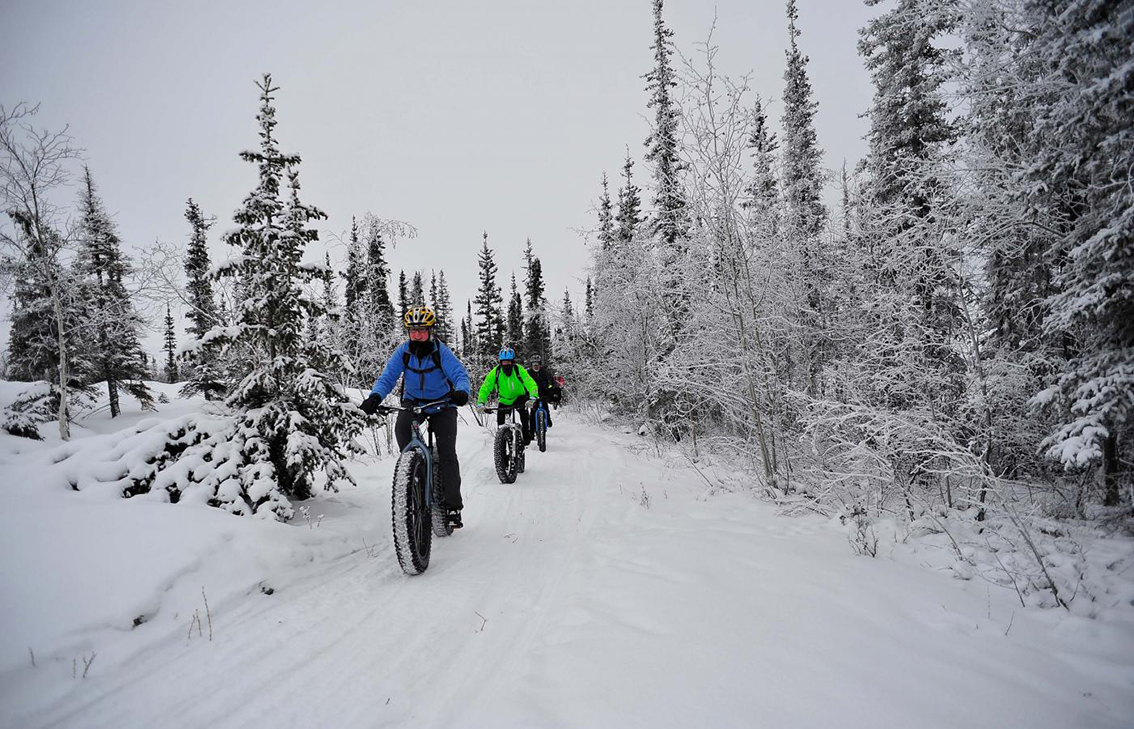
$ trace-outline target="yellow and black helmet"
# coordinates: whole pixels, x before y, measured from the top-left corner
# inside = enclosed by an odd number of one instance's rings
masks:
[[[430,307],[419,306],[408,309],[404,317],[404,324],[406,328],[417,327],[425,327],[430,328],[434,326],[436,322],[436,316],[434,312]]]

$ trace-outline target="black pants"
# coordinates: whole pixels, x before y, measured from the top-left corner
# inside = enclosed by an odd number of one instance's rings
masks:
[[[442,503],[446,508],[459,510],[464,508],[460,491],[461,479],[458,459],[456,454],[457,416],[456,409],[448,408],[429,416],[429,426],[439,451],[440,469],[442,480]],[[400,411],[395,424],[395,435],[399,449],[403,449],[410,441],[412,420],[414,416],[412,412]]]
[[[519,397],[509,405],[500,405],[497,411],[497,424],[502,425],[505,423],[507,414],[509,409],[516,409],[519,415],[522,427],[524,438],[526,443],[530,442],[532,438],[532,431],[528,408],[525,406],[529,399],[527,394]]]

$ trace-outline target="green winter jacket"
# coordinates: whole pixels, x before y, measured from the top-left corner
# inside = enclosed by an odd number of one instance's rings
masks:
[[[517,364],[512,374],[507,376],[499,372],[499,366],[493,368],[486,377],[478,393],[478,404],[484,404],[493,390],[497,390],[500,404],[504,406],[510,406],[520,397],[526,394],[535,400],[538,396],[538,389],[536,384],[525,368]]]

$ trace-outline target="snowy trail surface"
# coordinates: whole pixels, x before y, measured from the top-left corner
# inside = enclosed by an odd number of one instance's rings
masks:
[[[74,625],[34,667],[5,665],[0,675],[0,724],[15,727],[780,727],[1117,727],[1134,725],[1134,669],[1131,625],[1087,620],[1051,610],[1023,610],[1010,592],[891,559],[855,557],[839,525],[816,517],[789,519],[747,494],[709,494],[697,472],[652,454],[642,439],[590,425],[561,410],[544,454],[529,450],[528,469],[514,485],[500,485],[492,468],[490,432],[463,425],[459,441],[468,527],[435,543],[429,571],[412,579],[400,573],[389,537],[390,458],[357,466],[359,489],[310,502],[311,525],[260,524],[199,508],[146,504],[161,515],[208,512],[193,533],[216,528],[218,536],[164,584],[144,626]],[[23,635],[38,636],[34,618],[17,611],[3,645],[16,651]],[[151,532],[121,549],[117,568],[130,571],[130,551],[171,550]],[[87,678],[72,678],[73,657],[100,653]],[[36,576],[15,578],[16,587],[56,579],[46,564]],[[16,573],[8,543],[2,543],[5,578]],[[83,602],[63,584],[44,593]],[[44,544],[68,538],[45,523]],[[39,503],[26,493],[15,502],[28,510]],[[212,591],[208,616],[200,599],[205,585]],[[255,588],[260,578],[270,582],[272,595]],[[194,611],[206,624],[190,628]],[[121,501],[98,506],[122,510]]]

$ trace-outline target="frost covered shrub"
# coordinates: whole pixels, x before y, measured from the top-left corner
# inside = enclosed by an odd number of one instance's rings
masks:
[[[39,382],[26,389],[10,403],[0,407],[0,428],[13,435],[38,440],[42,439],[38,429],[39,424],[49,422],[54,419],[58,401],[53,389],[47,382]]]
[[[60,447],[49,454],[53,463],[49,468],[59,474],[76,491],[98,490],[110,496],[145,498],[174,503],[192,503],[220,508],[236,515],[285,520],[293,516],[293,508],[278,487],[278,477],[268,448],[241,416],[196,414],[164,422],[144,421],[131,432],[94,438],[85,443]]]

